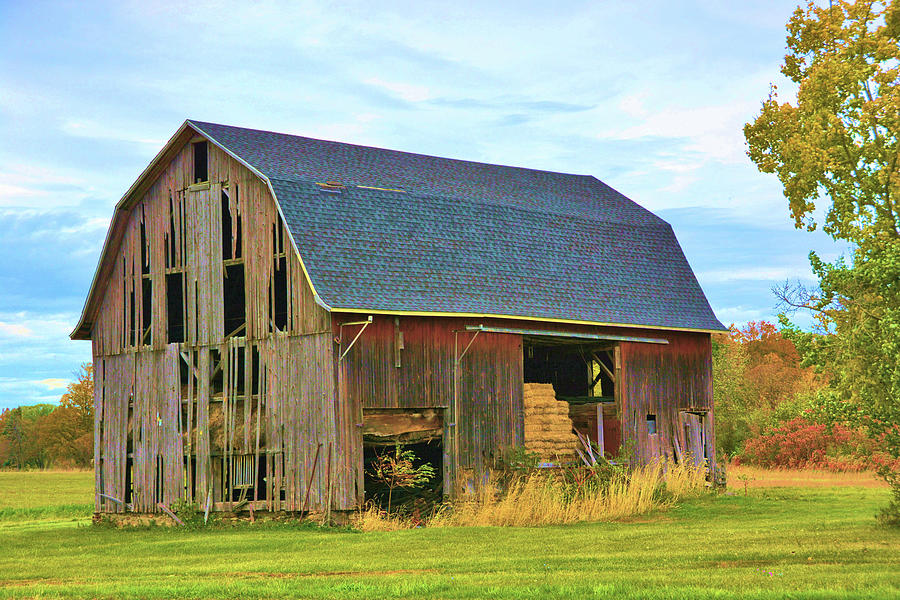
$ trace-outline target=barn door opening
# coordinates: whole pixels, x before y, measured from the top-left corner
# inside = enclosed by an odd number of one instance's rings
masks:
[[[615,399],[617,382],[616,344],[606,341],[562,338],[555,336],[525,336],[523,342],[523,359],[525,390],[525,448],[536,451],[551,462],[550,455],[543,451],[548,444],[540,435],[546,434],[545,419],[546,407],[532,406],[533,384],[551,384],[555,399],[566,403],[569,418],[573,430],[592,443],[595,451],[601,451],[607,458],[617,456],[622,443],[620,417]],[[530,415],[534,415],[534,423],[529,423]],[[569,459],[576,460],[574,453]],[[581,448],[581,442],[575,447]]]
[[[397,509],[414,516],[417,509],[422,515],[443,499],[444,430],[442,409],[365,409],[363,422],[364,478],[365,500],[373,502],[383,508],[387,508],[389,497],[392,509]],[[415,487],[404,487],[377,475],[379,460],[382,464],[397,455],[398,447],[401,452],[413,452],[412,468],[417,468],[426,463],[431,466],[434,475],[430,480]]]
[[[701,465],[707,462],[708,458],[705,431],[705,420],[706,416],[704,413],[691,411],[680,411],[679,418],[683,434],[684,446],[683,452],[686,460],[690,460],[696,465]]]

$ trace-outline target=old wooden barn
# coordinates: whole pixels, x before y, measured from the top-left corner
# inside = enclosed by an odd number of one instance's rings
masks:
[[[453,494],[458,481],[478,478],[514,447],[530,448],[550,463],[571,459],[576,430],[613,455],[625,444],[640,462],[661,455],[715,464],[710,333],[722,330],[667,223],[593,177],[468,162],[187,120],[117,204],[83,314],[71,338],[92,340],[95,376],[97,512],[153,512],[181,497],[218,511],[240,505],[277,511],[346,510],[357,507],[366,495],[365,463],[373,448],[402,441],[439,466],[445,493]]]

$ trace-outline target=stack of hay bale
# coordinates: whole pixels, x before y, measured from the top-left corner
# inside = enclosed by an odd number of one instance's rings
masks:
[[[572,429],[572,422],[569,416],[569,407],[567,402],[557,400],[552,384],[525,383],[524,388],[524,433],[526,451],[537,453],[544,462],[566,462],[575,458],[578,440]]]

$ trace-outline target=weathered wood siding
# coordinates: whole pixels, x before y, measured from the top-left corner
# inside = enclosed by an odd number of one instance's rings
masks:
[[[446,319],[376,316],[346,358],[346,395],[366,408],[448,408],[453,389],[454,336],[452,322]],[[344,328],[345,345],[350,343],[356,329]],[[340,329],[336,324],[334,333],[339,335]]]
[[[458,469],[472,469],[477,475],[495,466],[500,459],[503,451],[511,447],[524,445],[523,369],[522,338],[517,335],[480,333],[461,362],[459,371],[460,383],[457,422],[459,428]],[[463,340],[468,341],[470,334],[460,336],[460,352],[464,347]]]
[[[134,349],[162,349],[166,343],[166,274],[183,274],[185,342],[190,345],[222,343],[227,332],[223,331],[223,287],[222,198],[224,194],[231,209],[233,248],[237,245],[237,220],[241,220],[242,256],[245,272],[246,338],[256,340],[272,333],[273,312],[272,297],[279,256],[286,256],[288,299],[287,333],[302,333],[325,330],[330,326],[329,314],[315,303],[298,258],[291,248],[287,233],[265,183],[235,160],[214,146],[209,145],[209,186],[190,185],[193,157],[190,143],[174,156],[169,165],[133,206],[117,255],[106,259],[113,262],[113,272],[106,285],[102,306],[94,321],[91,338],[96,356],[111,355]],[[142,290],[142,257],[149,260],[149,276],[153,292],[151,305],[144,306]],[[151,311],[151,331],[148,337],[140,325],[147,310]]]
[[[335,402],[334,346],[329,313],[317,305],[265,182],[212,144],[208,144],[208,184],[192,185],[193,157],[189,131],[154,178],[137,189],[116,253],[106,258],[103,300],[91,330],[96,378],[95,467],[98,511],[122,511],[123,506],[98,494],[131,500],[135,511],[157,511],[157,503],[183,498],[226,509],[236,493],[230,483],[237,468],[252,456],[255,484],[250,498],[272,509],[301,510],[312,477],[308,509],[323,510],[329,496],[334,509],[350,508],[356,503],[355,466],[349,463],[347,408]],[[245,323],[242,329],[225,332],[224,291],[228,267],[244,270]],[[169,340],[166,277],[181,277],[183,342]],[[283,289],[286,314],[277,315],[276,295]],[[223,211],[231,236],[223,241]]]
[[[634,440],[637,458],[644,462],[658,456],[673,456],[676,446],[683,452],[690,449],[690,443],[685,438],[684,423],[680,413],[685,410],[704,414],[703,423],[707,454],[712,468],[715,463],[712,394],[712,364],[710,335],[705,333],[656,332],[653,337],[664,337],[670,341],[667,345],[636,343],[620,343],[621,376],[620,387],[617,393],[624,440]],[[647,415],[656,415],[656,434],[648,434]]]
[[[445,449],[449,463],[446,477],[455,478],[458,469],[479,471],[493,466],[505,448],[523,443],[523,407],[522,342],[520,336],[488,333],[481,333],[461,359],[458,374],[458,416],[453,416],[455,343],[461,356],[473,335],[462,330],[476,321],[449,318],[376,316],[344,359],[343,381],[345,401],[356,408],[357,421],[361,421],[361,411],[365,409],[397,408],[402,409],[437,408],[445,409]],[[355,321],[358,317],[344,315],[335,320],[334,330],[336,335],[340,332],[339,321]],[[344,343],[348,344],[359,326],[344,328]],[[458,455],[459,465],[452,465],[453,458]],[[451,445],[458,440],[457,455]]]

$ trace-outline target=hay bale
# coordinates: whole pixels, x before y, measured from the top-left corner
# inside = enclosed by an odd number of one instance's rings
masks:
[[[528,451],[537,453],[542,461],[552,462],[574,458],[578,440],[572,430],[572,422],[569,416],[569,407],[567,402],[557,400],[551,384],[525,384],[524,411],[524,429],[525,447]]]
[[[255,451],[256,445],[257,411],[252,411],[249,420],[250,431],[248,443],[244,444],[244,413],[242,407],[238,407],[234,418],[233,429],[230,433],[230,444],[236,453],[251,453]],[[207,429],[209,437],[211,450],[220,452],[224,450],[226,440],[225,431],[225,418],[222,403],[216,402],[210,402]],[[260,447],[265,447],[265,426],[261,424],[260,433]],[[191,432],[192,439],[196,442],[198,438],[198,429],[195,425]]]

